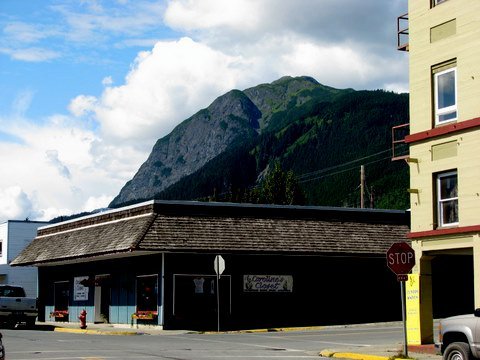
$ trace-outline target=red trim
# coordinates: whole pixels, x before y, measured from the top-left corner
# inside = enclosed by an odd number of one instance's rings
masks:
[[[475,226],[458,227],[454,228],[440,229],[426,231],[416,232],[411,232],[408,234],[408,238],[413,239],[426,237],[439,236],[467,233],[476,232],[480,232],[480,225],[473,225]]]
[[[458,122],[434,128],[430,130],[409,135],[405,136],[405,143],[412,143],[421,141],[433,138],[440,136],[454,133],[471,128],[480,127],[480,118],[474,118],[474,119]]]

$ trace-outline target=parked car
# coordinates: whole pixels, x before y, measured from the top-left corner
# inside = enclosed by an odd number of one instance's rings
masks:
[[[439,326],[439,342],[436,344],[443,356],[444,360],[470,360],[474,358],[480,358],[480,333],[478,330],[478,326],[480,326],[480,308],[474,311],[474,314],[463,315],[446,318],[440,321]]]
[[[26,297],[23,287],[11,285],[0,285],[0,322],[8,325],[8,326],[13,327],[18,323],[24,323],[28,327],[32,327],[35,325],[35,321],[38,314],[37,299],[35,298]]]
[[[3,336],[0,332],[0,360],[5,360],[5,350],[2,339],[3,337]]]

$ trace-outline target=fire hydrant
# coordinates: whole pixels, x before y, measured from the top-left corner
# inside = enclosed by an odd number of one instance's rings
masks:
[[[87,313],[85,309],[83,309],[78,317],[80,321],[80,328],[82,329],[86,329],[87,325],[86,324],[86,319]]]

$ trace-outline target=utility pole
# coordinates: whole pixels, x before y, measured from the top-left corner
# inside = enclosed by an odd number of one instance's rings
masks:
[[[365,184],[365,176],[364,165],[361,165],[360,173],[361,181],[360,188],[361,192],[360,197],[361,195],[360,203],[360,207],[363,208],[364,208],[364,196],[365,188],[364,190]]]

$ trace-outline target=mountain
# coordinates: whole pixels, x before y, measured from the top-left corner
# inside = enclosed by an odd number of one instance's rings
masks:
[[[381,91],[356,91],[352,89],[337,89],[322,85],[310,77],[284,77],[270,84],[262,84],[242,91],[233,90],[219,97],[209,106],[178,125],[170,134],[157,141],[149,157],[131,180],[127,182],[109,207],[116,207],[149,199],[188,199],[213,198],[222,200],[245,201],[246,190],[256,185],[275,161],[279,161],[283,169],[294,171],[304,191],[307,204],[338,206],[358,206],[359,196],[358,191],[360,165],[365,164],[368,195],[377,208],[407,208],[408,169],[404,164],[390,162],[391,127],[408,121],[408,95]]]

